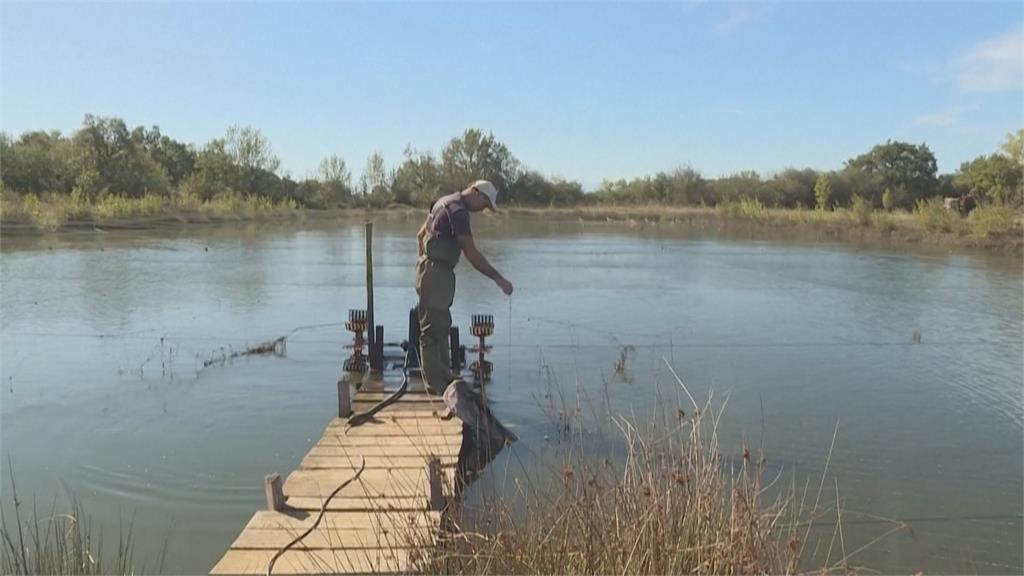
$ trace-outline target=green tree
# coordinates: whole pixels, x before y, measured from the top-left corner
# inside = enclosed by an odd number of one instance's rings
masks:
[[[352,194],[352,181],[351,174],[344,159],[336,154],[322,159],[317,172],[319,185],[316,192],[313,196],[314,203],[320,207],[335,207],[344,205],[350,202]]]
[[[872,203],[877,207],[881,202],[881,196],[886,188],[905,191],[904,197],[897,197],[897,204],[903,207],[912,207],[918,199],[934,195],[937,188],[937,165],[934,155],[926,144],[914,145],[908,143],[890,140],[883,144],[877,145],[868,152],[846,162],[846,170],[857,172],[870,176],[875,183],[871,196]]]
[[[814,190],[818,176],[817,172],[811,169],[805,169],[787,168],[766,181],[760,186],[759,199],[766,204],[778,207],[786,207],[791,208],[799,206],[815,206],[815,199]]]
[[[40,195],[47,193],[55,193],[66,194],[70,192],[75,179],[75,169],[73,161],[73,152],[70,142],[58,132],[33,131],[24,133],[16,142],[7,134],[0,135],[0,171],[4,187],[19,192]]]
[[[359,188],[363,201],[367,206],[380,207],[386,206],[391,202],[390,184],[383,156],[378,152],[374,152],[368,158],[360,180]]]
[[[1024,128],[1020,128],[1016,132],[1007,134],[1006,138],[1001,147],[1002,154],[1013,160],[1018,167],[1024,170]]]
[[[247,195],[252,194],[274,196],[277,192],[275,185],[280,182],[275,173],[280,166],[280,160],[273,152],[270,142],[257,128],[235,125],[228,128],[224,138],[224,150],[237,170],[237,181],[234,189]]]
[[[737,203],[744,199],[760,197],[762,182],[758,173],[754,171],[743,171],[712,181],[711,186],[716,203]]]
[[[689,166],[675,168],[666,174],[667,188],[666,194],[663,200],[676,205],[697,205],[707,200],[710,196],[708,184],[699,171]]]
[[[184,195],[193,195],[203,200],[208,200],[220,195],[229,194],[235,192],[233,187],[238,179],[238,170],[226,149],[225,140],[219,138],[211,141],[197,154],[194,172],[187,177],[179,189]]]
[[[470,129],[465,131],[461,137],[453,138],[442,151],[441,157],[442,173],[442,182],[446,191],[460,190],[477,179],[488,179],[501,191],[506,194],[507,202],[514,204],[518,202],[512,187],[521,172],[521,165],[504,144],[500,142],[490,133],[486,134],[477,129]]]
[[[818,209],[828,211],[832,209],[832,186],[830,176],[826,173],[821,173],[816,180],[814,191],[816,205]]]
[[[149,154],[165,171],[172,186],[177,186],[195,169],[196,153],[192,146],[172,139],[162,134],[158,126],[153,126],[150,130],[140,126],[132,130],[131,137],[134,142],[146,150]]]
[[[431,205],[442,193],[442,183],[441,168],[432,154],[419,151],[408,145],[405,151],[405,159],[400,166],[396,169],[392,186],[394,201],[401,204],[426,207]]]
[[[77,173],[94,172],[98,177],[94,189],[117,195],[139,197],[151,193],[163,195],[169,194],[171,187],[167,172],[152,157],[144,147],[131,138],[131,134],[123,120],[116,117],[98,117],[87,114],[82,126],[72,138]]]
[[[1022,166],[1016,163],[1011,156],[1002,154],[994,154],[987,156],[980,156],[968,162],[963,163],[954,177],[956,186],[970,191],[981,201],[1018,207],[1024,204],[1024,176]]]

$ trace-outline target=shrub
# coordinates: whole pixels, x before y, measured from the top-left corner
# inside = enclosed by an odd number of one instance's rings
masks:
[[[953,232],[957,226],[959,216],[951,211],[946,209],[942,198],[934,197],[931,198],[918,200],[916,204],[916,217],[926,230],[934,232],[943,232],[948,233]]]
[[[891,189],[887,188],[884,193],[882,197],[882,202],[883,208],[887,211],[891,211],[895,207],[896,201],[895,197]]]
[[[873,211],[873,208],[869,200],[859,195],[854,195],[851,206],[851,212],[855,223],[862,227],[866,227],[870,225]]]
[[[740,211],[744,217],[752,219],[760,219],[767,215],[766,208],[760,200],[756,198],[745,197],[740,200]]]
[[[1012,233],[1020,234],[1019,212],[1011,207],[1004,205],[989,205],[976,208],[971,213],[969,219],[972,226],[973,235],[984,238],[990,238],[1006,236]]]

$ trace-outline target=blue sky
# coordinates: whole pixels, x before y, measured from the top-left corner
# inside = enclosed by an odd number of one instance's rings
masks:
[[[471,126],[493,131],[528,167],[595,186],[603,179],[638,176],[689,164],[711,177],[749,168],[768,173],[789,166],[836,169],[847,159],[889,138],[929,143],[943,172],[954,170],[960,162],[995,150],[1008,132],[1024,126],[1024,7],[1016,2],[782,3],[535,4],[401,3],[15,3],[0,3],[0,127],[12,134],[39,128],[73,131],[86,113],[121,116],[130,124],[159,125],[166,134],[201,145],[233,124],[254,125],[269,137],[285,171],[304,178],[326,154],[342,154],[358,174],[368,154],[379,150],[390,164],[399,161],[406,145],[438,152],[448,139]]]

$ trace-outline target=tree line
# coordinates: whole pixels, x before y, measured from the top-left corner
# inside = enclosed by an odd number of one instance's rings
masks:
[[[1024,203],[1024,128],[1008,136],[999,151],[965,162],[953,174],[938,174],[935,156],[926,145],[889,140],[847,161],[841,169],[829,171],[789,168],[767,176],[748,170],[719,178],[704,178],[698,170],[686,167],[630,180],[605,181],[596,192],[585,194],[580,182],[548,177],[523,165],[495,135],[473,128],[450,140],[437,155],[408,146],[399,164],[389,167],[379,152],[370,155],[357,179],[345,159],[335,154],[322,159],[314,175],[298,180],[281,171],[281,164],[267,138],[257,128],[230,126],[224,135],[200,146],[182,142],[163,134],[158,126],[129,128],[121,118],[87,115],[81,127],[69,136],[59,132],[29,131],[16,138],[0,132],[0,177],[4,190],[23,195],[61,194],[87,203],[109,195],[130,197],[182,195],[208,201],[224,196],[259,196],[277,201],[290,200],[308,208],[428,206],[440,195],[460,189],[477,178],[490,179],[504,192],[504,204],[524,206],[570,206],[588,203],[620,204],[715,205],[755,199],[766,206],[785,208],[814,207],[829,209],[848,205],[858,198],[885,209],[912,208],[924,198],[972,193],[980,202],[1021,207]]]

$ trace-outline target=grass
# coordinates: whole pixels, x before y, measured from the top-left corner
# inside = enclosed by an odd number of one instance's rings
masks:
[[[21,196],[6,192],[0,198],[0,221],[5,225],[25,225],[38,231],[55,231],[66,227],[87,224],[97,225],[108,224],[129,224],[140,219],[160,217],[186,221],[201,221],[208,218],[253,218],[296,214],[299,208],[293,200],[275,201],[266,197],[230,194],[220,195],[208,200],[202,200],[194,196],[176,195],[167,197],[152,195],[136,198],[108,195],[93,201],[88,201],[72,196],[52,194],[40,198],[33,194]]]
[[[875,240],[978,248],[1007,252],[1020,252],[1024,247],[1024,229],[1021,210],[1000,206],[987,206],[976,209],[967,219],[945,210],[940,198],[919,202],[914,211],[876,211],[866,199],[855,197],[850,206],[831,210],[769,208],[757,199],[743,199],[714,206],[620,205],[590,205],[566,208],[508,208],[502,210],[501,216],[609,222],[620,222],[630,226],[671,225],[709,231],[744,229],[755,236],[763,229],[790,229],[831,240]],[[257,219],[302,215],[332,217],[341,213],[363,213],[364,208],[323,211],[302,209],[291,200],[275,201],[265,197],[245,197],[233,194],[205,200],[185,195],[166,197],[150,196],[134,199],[110,196],[91,202],[63,195],[19,196],[8,191],[0,195],[0,223],[9,231],[49,232],[83,226],[114,226],[145,227],[159,220],[174,223],[194,223],[224,220]],[[422,210],[401,206],[374,211],[380,218],[422,216]]]
[[[1020,236],[1021,231],[1019,214],[1011,208],[1004,206],[983,206],[972,211],[968,219],[972,234],[980,238],[995,239]]]
[[[798,573],[803,571],[812,529],[827,507],[835,515],[842,509],[837,492],[835,507],[823,506],[824,472],[815,499],[782,488],[781,474],[767,474],[765,452],[744,447],[731,459],[719,445],[717,432],[722,412],[709,401],[701,406],[676,376],[691,404],[658,414],[641,424],[623,416],[612,417],[619,443],[583,432],[581,401],[550,416],[560,438],[558,455],[541,475],[525,469],[512,488],[484,497],[478,506],[457,506],[448,512],[455,533],[441,542],[433,555],[419,558],[414,571],[426,573],[489,574],[728,574]],[[827,553],[814,556],[822,563],[815,573],[848,573],[859,550],[847,550],[839,520],[834,531],[817,544]],[[612,444],[624,447],[617,456],[601,451]]]
[[[105,548],[102,531],[96,530],[80,502],[73,498],[64,511],[58,511],[56,498],[45,513],[40,513],[34,500],[29,508],[19,499],[12,471],[10,499],[12,503],[6,507],[0,501],[0,574],[41,574],[64,575],[97,574],[136,574],[132,523],[121,527],[114,548]],[[163,560],[161,556],[157,570],[162,568]],[[145,566],[138,570],[145,573]]]
[[[686,207],[655,205],[599,205],[569,208],[512,208],[505,211],[512,216],[574,220],[582,222],[618,222],[633,227],[664,226],[681,226],[697,230],[716,231],[728,230],[745,231],[756,237],[770,230],[792,230],[818,239],[895,242],[976,248],[1005,252],[1020,252],[1024,247],[1024,225],[1021,211],[1010,207],[988,206],[975,209],[967,219],[946,210],[939,199],[923,203],[913,211],[876,211],[866,199],[856,200],[850,206],[828,211],[802,208],[788,209],[768,208],[756,201],[727,203],[713,207]]]

